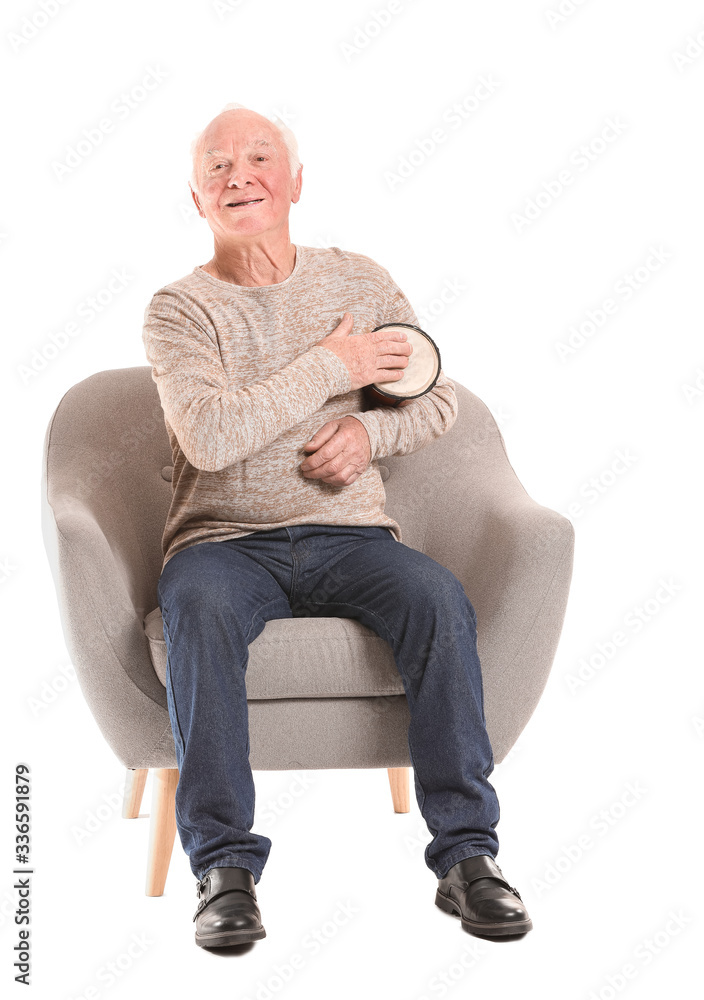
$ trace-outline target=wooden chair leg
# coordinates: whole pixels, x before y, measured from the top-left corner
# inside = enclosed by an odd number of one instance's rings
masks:
[[[152,769],[153,786],[146,887],[146,895],[151,896],[162,896],[171,858],[176,831],[175,797],[179,776],[178,768]]]
[[[122,811],[122,818],[138,818],[145,785],[148,773],[148,769],[134,769],[126,768],[126,775]]]
[[[408,813],[410,810],[409,787],[409,776],[410,768],[406,767],[400,768],[387,768],[389,779],[394,809],[395,813]]]

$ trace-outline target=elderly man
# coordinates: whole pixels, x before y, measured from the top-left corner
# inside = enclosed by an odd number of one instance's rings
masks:
[[[497,866],[499,804],[489,778],[494,762],[484,714],[481,670],[476,647],[476,613],[456,576],[432,558],[402,543],[400,525],[384,511],[385,493],[376,459],[417,451],[449,429],[457,416],[455,386],[442,372],[432,390],[400,407],[369,407],[362,388],[374,382],[401,380],[412,349],[404,333],[374,329],[383,323],[419,323],[407,299],[386,270],[367,256],[337,248],[319,249],[291,243],[288,218],[291,204],[299,201],[303,176],[295,139],[289,128],[239,105],[227,105],[193,143],[192,198],[214,234],[213,259],[155,293],[145,312],[143,341],[162,404],[173,453],[172,500],[162,542],[164,561],[157,590],[167,648],[167,699],[180,775],[176,796],[176,823],[197,884],[196,944],[217,948],[265,937],[255,890],[270,852],[272,840],[252,831],[255,793],[251,768],[245,675],[249,647],[271,619],[318,615],[354,617],[390,643],[410,707],[408,742],[420,812],[433,835],[424,859],[439,881],[435,901],[470,933],[490,937],[523,935],[533,926],[519,896]]]

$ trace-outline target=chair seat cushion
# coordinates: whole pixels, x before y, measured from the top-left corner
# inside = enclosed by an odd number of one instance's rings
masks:
[[[394,659],[392,648],[384,639],[355,619],[331,617],[298,617],[270,620],[250,646],[246,677],[247,701],[256,700],[404,695],[404,687]],[[165,687],[167,658],[161,611],[158,607],[144,619],[144,629],[149,642],[150,654],[154,670]]]

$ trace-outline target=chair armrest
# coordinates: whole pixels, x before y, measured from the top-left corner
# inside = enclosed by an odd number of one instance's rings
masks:
[[[460,407],[458,419],[452,428],[432,444],[433,462],[425,482],[419,483],[418,492],[425,495],[427,513],[422,537],[414,540],[414,544],[449,569],[461,580],[470,599],[485,623],[501,617],[505,600],[520,602],[515,610],[528,617],[537,606],[558,564],[574,543],[574,527],[566,517],[534,500],[523,487],[509,459],[503,437],[493,416],[483,401],[460,385],[456,384]],[[412,460],[415,455],[385,460],[395,469],[398,462]]]
[[[508,458],[504,440],[492,414],[482,401],[459,385],[457,389],[465,416],[464,426],[455,426],[431,446],[437,449],[432,480],[426,483],[431,497],[428,502],[429,514],[419,548],[450,570],[459,578],[477,614],[477,643],[483,670],[487,724],[497,763],[506,755],[534,711],[548,678],[561,633],[572,574],[575,533],[571,520],[534,500],[522,486]]]
[[[54,498],[52,506],[42,490],[42,533],[56,589],[64,638],[84,696],[103,735],[124,766],[137,767],[167,735],[170,728],[165,690],[153,669],[141,618],[130,597],[126,573],[94,515],[84,504],[74,498]]]
[[[511,662],[523,642],[544,603],[558,569],[568,559],[571,573],[575,534],[572,523],[559,513],[539,504],[527,495],[520,497],[493,489],[481,494],[481,504],[470,508],[446,490],[438,499],[432,524],[426,536],[424,551],[453,572],[461,582],[477,613],[478,637],[487,632],[501,646],[504,668]],[[566,590],[559,620],[564,614],[567,597]]]

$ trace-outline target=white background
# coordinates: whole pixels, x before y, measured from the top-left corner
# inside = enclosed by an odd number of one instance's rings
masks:
[[[701,432],[704,413],[704,346],[702,342],[704,16],[691,0],[464,3],[454,0],[326,3],[243,0],[222,11],[208,2],[44,2],[2,6],[3,171],[0,264],[4,287],[2,609],[5,643],[0,874],[1,978],[20,996],[13,969],[12,787],[15,762],[30,762],[34,781],[33,997],[50,998],[175,996],[398,997],[556,998],[700,996],[703,695],[701,680]],[[194,945],[195,882],[177,837],[164,896],[144,896],[151,780],[137,821],[119,817],[124,770],[102,737],[71,672],[40,528],[41,449],[49,418],[67,389],[97,371],[145,364],[141,336],[144,309],[154,291],[211,258],[213,234],[191,209],[189,143],[228,100],[287,119],[297,136],[303,168],[302,196],[289,217],[293,242],[361,251],[387,268],[417,310],[436,310],[424,324],[441,347],[444,371],[488,403],[503,432],[513,467],[532,498],[573,518],[576,532],[574,575],[562,637],[544,696],[512,753],[491,776],[501,804],[499,865],[526,901],[535,929],[521,940],[501,944],[474,939],[434,906],[436,880],[422,858],[429,835],[413,797],[410,815],[393,814],[385,770],[307,772],[311,787],[292,798],[293,773],[256,772],[258,818],[271,800],[286,805],[275,822],[254,821],[274,844],[257,892],[268,936],[240,956],[205,952]],[[122,291],[90,323],[80,319],[80,304],[106,286],[114,268],[131,276]],[[115,128],[60,180],[55,167],[107,115]],[[164,79],[123,118],[110,108],[152,69]],[[556,349],[611,297],[616,306],[564,360]],[[71,320],[80,332],[39,370],[26,371]],[[332,935],[330,920],[343,902],[355,911]],[[593,676],[572,691],[568,680],[591,660]],[[463,286],[441,310],[435,302],[449,281]],[[286,982],[276,978],[298,952],[305,962]],[[471,101],[482,79],[493,81],[491,96]],[[404,180],[388,180],[414,149]],[[104,970],[114,960],[124,969],[112,984]],[[310,935],[322,928],[324,946],[314,955]],[[459,124],[450,109],[464,101],[469,114]],[[78,839],[100,806],[98,830]],[[516,220],[542,191],[530,222]],[[620,630],[627,638],[622,648],[603,646]],[[146,944],[125,959],[133,934]],[[640,629],[630,625],[638,607],[646,609]],[[428,153],[434,129],[446,138]]]

